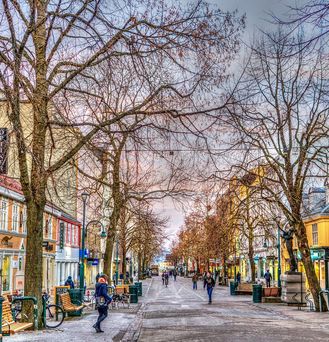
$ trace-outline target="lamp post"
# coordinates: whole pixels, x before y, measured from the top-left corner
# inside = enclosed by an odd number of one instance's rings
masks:
[[[118,262],[119,254],[118,241],[118,237],[116,237],[116,272],[115,272],[116,286],[118,283]]]
[[[83,292],[84,286],[84,269],[85,249],[85,233],[86,213],[86,203],[89,196],[90,195],[86,192],[82,192],[81,196],[83,203],[83,221],[82,228],[81,245],[81,249],[80,268],[80,290],[82,290]]]
[[[281,288],[281,278],[280,280],[281,274],[281,249],[280,232],[280,227],[278,223],[277,236],[277,240],[278,258],[278,287]]]
[[[85,257],[85,239],[87,232],[88,227],[92,224],[97,224],[101,225],[102,229],[100,236],[102,238],[106,238],[107,235],[104,226],[101,221],[96,220],[89,221],[87,225],[86,224],[86,203],[89,196],[89,194],[84,192],[83,194],[82,192],[83,210],[83,224],[82,228],[81,247],[81,252],[80,273],[80,290],[84,292],[84,283],[85,269],[84,265]]]

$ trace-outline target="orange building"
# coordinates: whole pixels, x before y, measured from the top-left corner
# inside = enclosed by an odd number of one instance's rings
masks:
[[[0,176],[0,294],[8,292],[23,291],[24,285],[25,251],[27,231],[26,228],[26,208],[24,203],[24,199],[19,182],[8,177],[4,176]],[[80,223],[61,211],[55,206],[50,203],[46,204],[44,215],[43,270],[43,290],[50,291],[53,286],[63,283],[68,275],[71,275],[77,282],[78,276],[79,251],[81,227]],[[64,237],[62,244],[60,244],[60,226],[61,222],[64,229],[62,233]]]

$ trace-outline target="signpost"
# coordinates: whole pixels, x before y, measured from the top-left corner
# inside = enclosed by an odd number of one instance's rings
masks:
[[[59,242],[61,251],[64,247],[64,245],[65,227],[64,222],[60,222],[60,237]]]

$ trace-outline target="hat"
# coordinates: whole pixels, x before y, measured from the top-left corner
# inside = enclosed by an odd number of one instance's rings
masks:
[[[105,283],[106,285],[106,279],[104,277],[100,277],[98,281],[100,283]]]

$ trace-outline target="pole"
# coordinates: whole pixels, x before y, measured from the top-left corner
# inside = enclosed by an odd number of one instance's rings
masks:
[[[235,239],[235,247],[234,254],[235,252],[234,257],[234,282],[236,282],[236,237]]]
[[[281,274],[281,249],[280,232],[280,228],[278,225],[277,234],[277,240],[278,258],[278,287],[281,288],[281,278],[280,280]]]
[[[118,246],[118,237],[116,240],[116,274],[115,272],[116,286],[118,283],[118,259],[119,255]]]
[[[81,253],[80,272],[80,290],[83,291],[84,289],[84,268],[85,250],[85,232],[86,214],[86,199],[83,199],[83,222],[82,229],[81,248]]]

